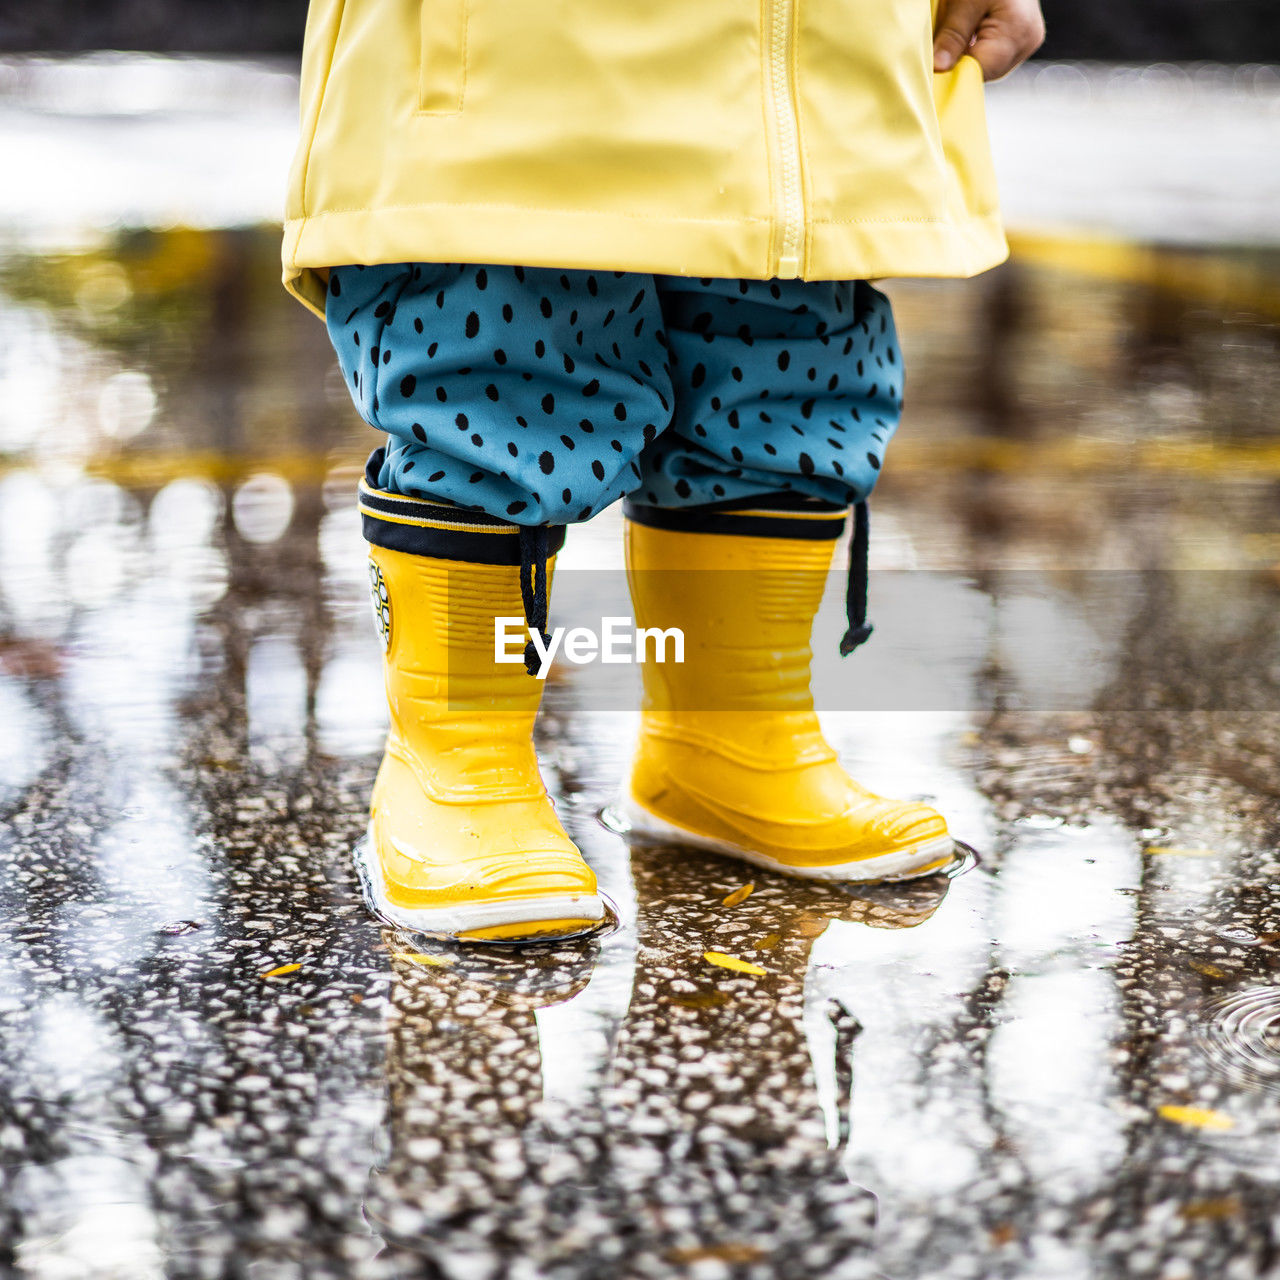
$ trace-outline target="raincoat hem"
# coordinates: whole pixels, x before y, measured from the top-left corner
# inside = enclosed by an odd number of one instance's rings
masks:
[[[419,261],[485,263],[728,278],[769,278],[772,223],[766,218],[694,219],[592,211],[521,209],[508,205],[472,204],[322,211],[285,221],[283,282],[291,294],[322,318],[327,285],[320,272],[331,266]],[[1002,262],[1009,252],[998,213],[955,219],[811,221],[809,228],[809,251],[801,273],[804,279],[878,279],[909,276],[970,277]]]

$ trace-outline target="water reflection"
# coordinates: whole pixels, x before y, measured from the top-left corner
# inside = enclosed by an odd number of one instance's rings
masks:
[[[513,1273],[599,1275],[645,1257],[677,1264],[720,1261],[748,1275],[827,1274],[868,1250],[876,1197],[848,1179],[841,1166],[847,1119],[831,1142],[813,1083],[814,1071],[846,1084],[857,1019],[833,997],[823,1007],[828,1042],[814,1062],[806,1035],[805,985],[810,949],[834,920],[885,929],[916,927],[939,909],[949,883],[943,876],[887,895],[859,896],[837,889],[762,881],[743,902],[724,905],[739,876],[733,867],[670,848],[639,850],[631,858],[637,902],[635,959],[628,1000],[592,1000],[593,966],[610,962],[583,949],[524,951],[500,960],[444,945],[420,953],[411,939],[392,934],[393,989],[388,1068],[390,1150],[374,1178],[368,1208],[396,1247],[429,1256],[445,1275]],[[756,964],[756,974],[728,972],[703,958],[710,950]]]
[[[322,332],[276,289],[273,232],[121,235],[84,254],[0,258],[0,1270],[49,1277],[128,1255],[137,1274],[421,1274],[421,1255],[468,1274],[973,1274],[1174,1276],[1187,1258],[1223,1275],[1271,1267],[1276,1138],[1274,967],[1279,927],[1276,769],[1280,748],[1275,566],[1280,565],[1274,314],[1259,303],[1276,264],[1256,259],[1250,292],[1157,288],[1138,275],[1070,274],[1029,259],[960,291],[921,283],[894,287],[918,369],[908,426],[876,499],[879,567],[947,571],[933,629],[903,643],[947,696],[911,713],[846,709],[829,716],[832,736],[857,775],[884,792],[930,795],[984,858],[958,879],[854,894],[760,877],[739,906],[723,905],[748,874],[732,864],[654,848],[632,852],[594,821],[623,776],[635,717],[602,710],[573,671],[552,681],[538,732],[549,785],[624,922],[596,946],[504,961],[383,934],[359,905],[350,864],[385,718],[351,489],[369,439],[334,382]],[[562,570],[605,573],[618,565],[617,512],[573,532]],[[873,688],[895,670],[883,648],[854,673]],[[1052,638],[1051,661],[1027,662],[1027,632]],[[757,964],[763,976],[716,968],[708,950]],[[1037,711],[1034,693],[1051,676],[1061,712]]]

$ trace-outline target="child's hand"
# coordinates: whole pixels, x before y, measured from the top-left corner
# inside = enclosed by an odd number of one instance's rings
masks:
[[[966,51],[981,64],[985,81],[995,80],[1007,74],[1039,48],[1045,38],[1045,25],[1038,0],[940,0],[935,28],[934,51],[934,71],[949,71]]]

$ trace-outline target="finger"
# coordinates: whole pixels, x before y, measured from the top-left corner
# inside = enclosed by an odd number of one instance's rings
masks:
[[[979,31],[976,41],[969,51],[982,68],[984,81],[997,80],[1010,72],[1026,55],[1006,27],[994,27]]]
[[[979,28],[974,42],[969,51],[981,67],[985,81],[997,80],[1010,72],[1039,47],[1043,40],[1043,28],[1033,29],[1032,23],[983,22]]]
[[[950,0],[940,9],[938,25],[934,41],[934,71],[949,71],[966,51],[988,7],[988,0]]]

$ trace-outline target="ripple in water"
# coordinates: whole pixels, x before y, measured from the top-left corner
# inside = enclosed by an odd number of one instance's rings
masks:
[[[1198,1034],[1201,1047],[1214,1067],[1229,1078],[1270,1091],[1280,1092],[1280,986],[1248,988],[1212,1002],[1206,1006]]]

